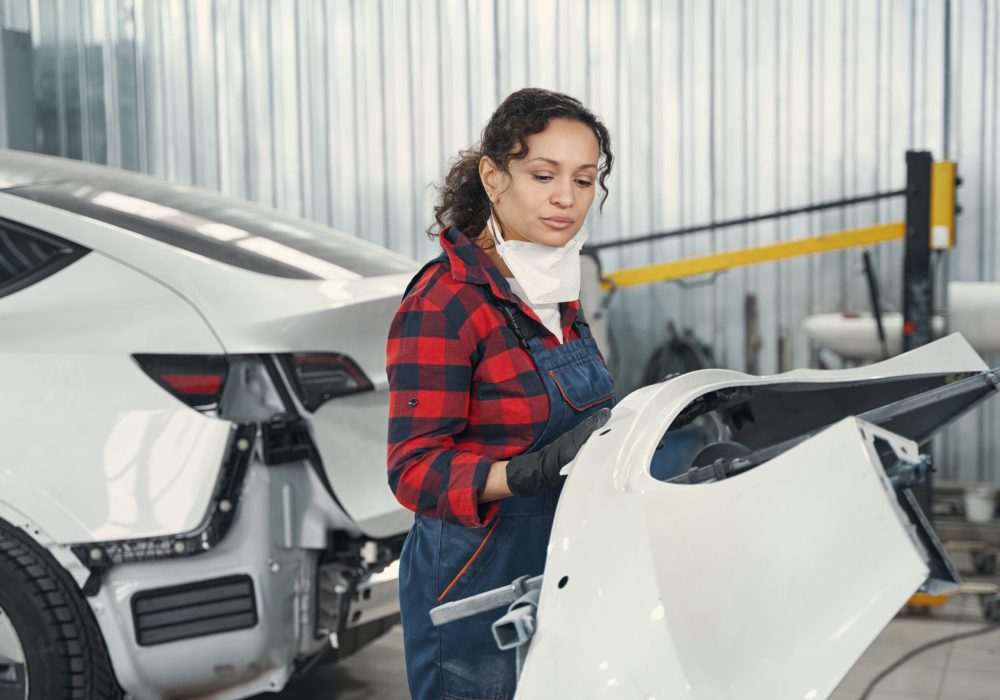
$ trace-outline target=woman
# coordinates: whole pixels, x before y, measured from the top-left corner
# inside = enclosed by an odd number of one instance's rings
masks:
[[[487,613],[434,628],[428,614],[432,607],[508,584],[521,575],[540,575],[561,483],[560,469],[571,461],[592,432],[607,421],[614,398],[612,380],[579,310],[579,251],[586,237],[581,228],[599,185],[607,197],[606,180],[613,160],[608,131],[577,99],[541,89],[523,89],[507,97],[484,127],[480,148],[462,153],[447,175],[435,213],[444,252],[414,277],[391,326],[387,356],[390,397],[388,465],[390,485],[400,503],[417,513],[401,554],[400,593],[408,681],[413,700],[512,698],[516,684],[514,652],[500,652],[489,629],[499,613]]]

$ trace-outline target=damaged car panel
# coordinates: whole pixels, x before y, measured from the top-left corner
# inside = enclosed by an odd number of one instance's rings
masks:
[[[618,405],[609,423],[587,443],[571,467],[555,519],[544,577],[436,609],[431,615],[439,625],[464,616],[463,610],[497,608],[496,639],[520,654],[518,698],[825,698],[914,591],[923,585],[953,587],[958,578],[909,491],[929,467],[916,445],[976,404],[997,394],[999,373],[990,371],[962,338],[956,335],[876,365],[843,371],[799,371],[759,378],[719,369],[693,372],[635,391]]]
[[[847,418],[760,467],[734,478],[695,487],[651,481],[610,500],[592,492],[582,509],[574,507],[582,498],[563,503],[556,523],[539,604],[539,623],[521,678],[518,697],[603,697],[784,698],[825,697],[928,573],[871,444],[864,437],[857,419]],[[582,610],[594,640],[566,655]],[[572,659],[564,675],[557,671],[562,659]]]

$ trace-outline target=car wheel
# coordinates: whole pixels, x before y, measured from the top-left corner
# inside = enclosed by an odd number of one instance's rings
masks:
[[[121,697],[102,636],[90,610],[75,583],[51,555],[18,529],[0,520],[0,700],[50,700],[56,698],[94,700]]]

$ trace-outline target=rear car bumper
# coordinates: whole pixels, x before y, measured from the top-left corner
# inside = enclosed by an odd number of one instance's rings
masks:
[[[326,493],[313,471],[301,462],[270,468],[253,458],[250,463],[232,523],[226,536],[208,551],[182,558],[130,562],[114,566],[103,573],[101,584],[89,601],[104,635],[120,685],[130,695],[153,700],[178,697],[241,698],[261,692],[281,690],[298,667],[331,644],[331,636],[318,622],[329,596],[322,591],[319,562],[328,532],[341,524],[330,520],[337,510],[323,501]],[[398,611],[396,575],[388,568],[382,577],[360,581],[343,610],[355,626],[383,619],[390,625]]]

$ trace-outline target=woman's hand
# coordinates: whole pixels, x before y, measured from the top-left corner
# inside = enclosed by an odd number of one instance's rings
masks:
[[[507,477],[507,469],[508,461],[500,461],[492,464],[488,474],[486,483],[479,496],[479,503],[491,502],[512,496],[513,494],[508,486]]]
[[[508,461],[495,463],[491,466],[486,485],[481,493],[480,502],[493,501],[513,495],[530,497],[543,489],[559,485],[565,478],[559,473],[564,466],[573,460],[592,433],[607,423],[612,411],[606,408],[595,413],[548,445],[532,453],[515,456]]]

